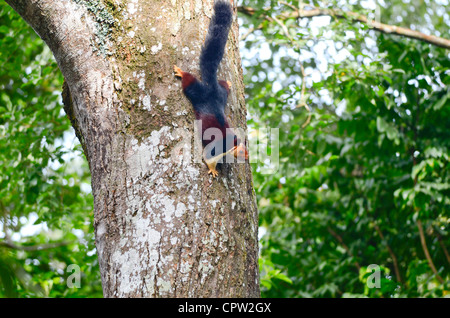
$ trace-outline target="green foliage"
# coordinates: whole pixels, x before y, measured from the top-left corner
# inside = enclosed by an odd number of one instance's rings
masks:
[[[364,25],[334,18],[306,19],[272,18],[299,6],[298,1],[243,1],[241,3],[259,10],[251,17],[242,15],[244,40],[241,52],[245,69],[250,135],[257,136],[257,130],[269,127],[280,128],[280,165],[276,173],[268,174],[261,163],[254,164],[254,184],[257,191],[262,235],[260,265],[262,294],[266,297],[441,297],[449,294],[449,192],[450,62],[448,51],[413,40],[376,33]],[[92,196],[86,188],[90,184],[88,169],[67,119],[62,110],[60,98],[62,79],[48,50],[29,27],[5,4],[0,4],[0,164],[2,172],[0,178],[0,297],[89,297],[102,296],[92,228]],[[448,2],[425,0],[412,4],[394,0],[379,12],[383,22],[409,27],[433,34],[448,34],[449,22],[445,13]],[[368,1],[314,1],[303,2],[323,8],[338,8],[371,15],[372,9],[363,7]],[[107,29],[97,29],[102,44],[113,22],[103,7],[98,10],[99,1],[80,1],[92,13],[104,12],[96,22],[105,24]],[[66,269],[71,264],[79,265],[82,273],[81,288],[68,288],[66,284],[71,272]],[[377,265],[381,288],[369,288],[374,273],[371,269],[373,264]],[[267,13],[272,19],[262,20],[259,16],[269,6]]]
[[[259,258],[259,264],[261,275],[261,286],[262,286],[268,290],[269,290],[273,287],[278,287],[278,286],[276,281],[273,280],[280,280],[286,283],[291,284],[293,284],[292,283],[291,279],[284,274],[278,269],[275,269],[273,264],[268,260],[263,258]]]
[[[279,15],[299,6],[297,1],[288,1],[289,5],[273,2],[263,4],[271,7],[265,14],[279,18],[261,23],[258,13],[250,18],[242,15],[244,27],[259,29],[246,35],[242,52],[251,130],[271,127],[280,129],[280,169],[272,175],[262,174],[261,163],[254,166],[254,183],[257,191],[260,214],[260,224],[265,233],[261,238],[262,292],[265,297],[441,297],[449,293],[450,264],[446,255],[450,246],[450,236],[448,232],[450,204],[449,194],[450,98],[449,52],[418,41],[372,32],[366,26],[339,19],[321,18],[320,26],[313,20],[284,19]],[[381,288],[368,288],[366,269],[371,264],[379,264],[381,271]],[[427,12],[426,17],[436,21],[436,29],[429,32],[445,34],[450,22],[443,23],[439,15],[446,7],[432,4],[436,14]],[[346,1],[313,2],[316,6],[337,8],[365,13],[359,2],[351,7]],[[397,24],[396,16],[389,16],[389,12],[403,10],[405,4],[395,0],[388,10],[381,10],[382,22]],[[418,8],[412,21],[403,21],[402,26],[429,27],[429,21],[417,16]],[[419,220],[423,225],[430,261],[425,255],[420,236]],[[270,273],[284,273],[292,281],[273,279]],[[436,273],[432,270],[430,262],[436,267]],[[243,4],[253,6],[252,2]]]
[[[70,124],[62,108],[61,97],[62,77],[49,50],[26,23],[6,4],[2,2],[0,9],[0,106],[0,205],[0,297],[73,297],[102,296],[93,236],[92,218],[93,202],[89,187],[90,179],[87,163],[80,157],[81,149],[74,136]],[[71,264],[79,265],[81,270],[81,288],[67,288],[66,281],[71,272],[66,272],[66,267]]]

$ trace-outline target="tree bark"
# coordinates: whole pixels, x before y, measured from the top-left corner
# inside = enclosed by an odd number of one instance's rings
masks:
[[[94,200],[96,245],[105,297],[259,297],[258,246],[258,217],[249,163],[223,165],[218,178],[213,180],[207,173],[206,164],[193,160],[194,115],[192,107],[182,93],[180,82],[174,77],[172,66],[176,64],[185,70],[198,75],[198,58],[212,12],[212,0],[168,0],[164,1],[122,0],[6,0],[10,5],[28,22],[51,49],[66,80],[64,92],[65,109],[83,146],[91,171]],[[228,118],[235,127],[246,129],[246,114],[241,66],[238,48],[238,29],[234,22],[219,76],[232,82],[233,88],[228,101]]]

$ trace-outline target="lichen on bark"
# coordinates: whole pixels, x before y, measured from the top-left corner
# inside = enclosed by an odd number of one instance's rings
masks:
[[[99,54],[106,55],[112,54],[109,48],[107,43],[110,38],[111,30],[115,23],[115,20],[113,16],[102,2],[98,0],[71,0],[76,3],[85,7],[87,11],[93,15],[95,22],[96,31],[95,32],[96,39],[96,43],[93,43],[94,49],[99,51]],[[111,4],[113,2],[108,2]]]

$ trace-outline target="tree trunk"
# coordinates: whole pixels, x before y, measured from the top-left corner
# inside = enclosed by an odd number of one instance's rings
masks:
[[[176,64],[185,70],[198,75],[198,58],[212,12],[212,0],[168,0],[164,1],[122,0],[6,0],[10,5],[28,22],[51,49],[66,80],[64,92],[65,109],[82,144],[90,166],[94,199],[96,245],[105,297],[259,297],[258,248],[258,217],[249,163],[223,165],[218,178],[214,179],[208,175],[206,165],[193,159],[194,114],[191,106],[182,93],[180,82],[174,77],[172,65]],[[246,111],[238,45],[238,29],[235,20],[228,42],[219,76],[233,83],[228,102],[228,117],[234,127],[245,128]]]

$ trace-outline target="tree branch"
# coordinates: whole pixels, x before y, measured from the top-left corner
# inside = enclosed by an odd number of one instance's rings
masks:
[[[331,227],[327,227],[328,232],[334,237],[338,240],[338,241],[346,251],[349,255],[355,259],[355,265],[357,268],[359,272],[361,268],[361,267],[359,263],[356,260],[350,249],[344,242],[341,236],[336,233]]]
[[[17,250],[30,251],[38,251],[47,249],[51,249],[59,247],[68,245],[74,242],[60,242],[44,244],[36,245],[25,246],[23,245],[18,245],[10,241],[0,241],[0,247],[3,247]]]
[[[427,248],[426,241],[421,220],[418,220],[417,223],[418,228],[422,247],[423,250],[430,267],[438,280],[441,284],[444,284],[444,281],[440,275],[439,275]]]
[[[450,255],[446,247],[443,239],[441,235],[437,232],[435,232],[436,235],[438,239],[440,245],[446,257],[448,263],[450,264]]]
[[[332,9],[312,8],[314,9],[306,10],[300,9],[289,12],[284,12],[277,17],[280,20],[306,18],[310,18],[320,16],[330,16],[336,18],[360,22],[381,33],[397,35],[429,43],[439,47],[450,49],[450,40],[432,35],[428,35],[421,32],[402,27],[382,23],[369,19],[365,16],[355,12],[338,10],[339,9]],[[252,16],[256,14],[256,10],[250,7],[239,6],[238,11],[249,16]],[[269,16],[263,15],[264,19]]]
[[[394,268],[397,279],[400,283],[403,283],[402,280],[399,269],[398,262],[397,258],[393,251],[387,242],[381,230],[377,224],[374,224],[375,229],[382,240],[386,246],[390,255],[393,260]]]

